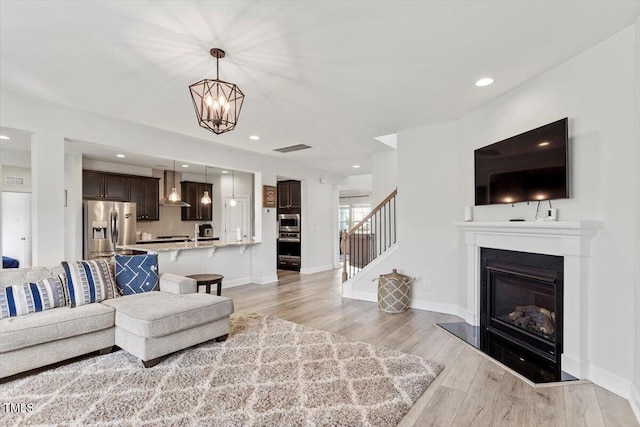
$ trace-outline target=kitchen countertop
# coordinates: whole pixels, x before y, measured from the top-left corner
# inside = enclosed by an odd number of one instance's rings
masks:
[[[234,241],[229,242],[216,240],[210,240],[208,241],[204,241],[194,242],[188,241],[186,242],[182,241],[150,243],[118,246],[118,249],[126,249],[151,252],[164,252],[188,250],[209,249],[214,249],[224,247],[235,247],[259,244],[260,242],[249,241],[247,240],[238,242]]]
[[[145,245],[157,243],[184,243],[185,241],[192,242],[194,238],[190,237],[185,237],[181,238],[176,237],[172,238],[157,238],[149,240],[138,240],[135,245]],[[218,237],[198,237],[198,242],[205,241],[217,241],[221,239]]]

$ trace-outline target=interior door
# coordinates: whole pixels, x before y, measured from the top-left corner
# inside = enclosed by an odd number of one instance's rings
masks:
[[[230,203],[231,197],[226,196],[225,199],[225,237],[227,242],[234,242],[238,240],[238,227],[240,230],[240,234],[241,240],[247,240],[249,237],[249,213],[248,211],[249,205],[247,197],[240,197],[236,196],[236,205],[231,207]]]
[[[24,267],[31,266],[32,260],[31,208],[31,193],[6,192],[2,192],[2,249],[3,255],[17,259],[20,263],[20,267]]]

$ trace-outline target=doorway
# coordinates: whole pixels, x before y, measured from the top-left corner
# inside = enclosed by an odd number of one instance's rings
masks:
[[[31,223],[31,193],[19,192],[2,192],[2,255],[10,257],[19,261],[21,267],[29,267],[32,263],[32,246]]]
[[[225,240],[228,242],[234,242],[240,240],[245,241],[250,240],[251,231],[249,228],[249,201],[247,196],[235,196],[236,206],[231,206],[230,202],[233,198],[229,196],[225,196]]]

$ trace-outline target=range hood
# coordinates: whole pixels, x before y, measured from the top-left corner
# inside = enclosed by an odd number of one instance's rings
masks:
[[[191,207],[191,205],[181,200],[173,201],[169,199],[169,196],[175,188],[177,180],[176,174],[174,171],[166,170],[164,171],[163,180],[164,184],[163,187],[164,193],[164,197],[160,201],[159,205],[162,206],[185,207]]]

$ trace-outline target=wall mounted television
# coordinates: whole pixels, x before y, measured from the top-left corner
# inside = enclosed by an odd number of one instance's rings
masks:
[[[483,205],[569,198],[568,137],[568,118],[557,121],[478,149],[474,151],[475,169],[475,206]]]

